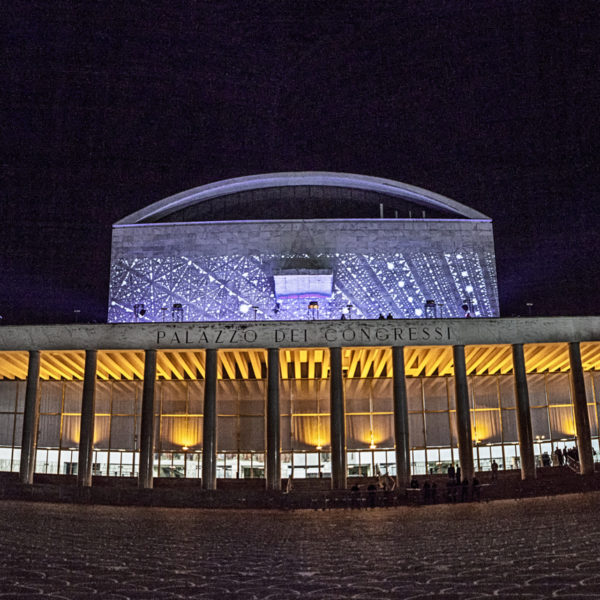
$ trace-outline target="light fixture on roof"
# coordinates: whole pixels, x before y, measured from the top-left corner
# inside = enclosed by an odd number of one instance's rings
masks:
[[[425,317],[428,318],[436,318],[437,316],[437,306],[435,300],[429,299],[425,301]]]
[[[443,318],[444,303],[442,302],[438,302],[437,306],[439,307],[439,312],[438,316],[439,318]]]
[[[146,313],[146,311],[144,303],[138,303],[134,305],[134,318],[135,322],[138,322],[139,318],[144,316]]]
[[[184,313],[183,305],[180,303],[174,303],[172,306],[172,318],[173,322],[181,322],[185,319],[183,319]]]

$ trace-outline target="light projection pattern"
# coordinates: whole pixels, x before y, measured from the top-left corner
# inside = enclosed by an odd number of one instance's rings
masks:
[[[463,304],[468,304],[474,317],[498,317],[497,283],[493,253],[468,250],[451,253],[421,251],[365,254],[348,253],[309,255],[199,256],[152,258],[122,258],[112,263],[108,322],[215,321],[332,319],[349,318],[376,318],[390,314],[395,318],[444,317],[464,317]],[[329,264],[334,274],[332,297],[281,299],[276,297],[272,273],[275,264],[294,258],[315,258],[321,263]],[[318,303],[318,307],[307,308],[312,299]],[[180,305],[179,313],[173,310],[173,305]]]

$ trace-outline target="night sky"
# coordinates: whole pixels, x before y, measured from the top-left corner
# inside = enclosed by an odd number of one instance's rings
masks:
[[[599,6],[597,1],[406,0],[389,2],[218,1],[119,2],[11,1],[2,2],[0,70],[2,121],[0,166],[1,252],[0,312],[3,324],[70,322],[78,320],[105,322],[108,301],[111,225],[122,217],[168,195],[220,179],[258,173],[303,170],[342,171],[390,178],[429,189],[483,212],[494,220],[501,316],[527,315],[526,302],[533,302],[532,315],[598,315],[600,269],[598,227],[600,223],[598,161],[600,89],[598,64]]]

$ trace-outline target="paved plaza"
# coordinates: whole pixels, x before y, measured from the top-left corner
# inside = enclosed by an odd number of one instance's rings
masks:
[[[229,598],[250,599],[312,598],[417,599],[435,597],[467,599],[500,598],[544,599],[548,598],[591,599],[600,597],[600,492],[584,494],[474,504],[325,511],[210,510],[69,505],[0,501],[0,599],[42,597],[72,599]]]

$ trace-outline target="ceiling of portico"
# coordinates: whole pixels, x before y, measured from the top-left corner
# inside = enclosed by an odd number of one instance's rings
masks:
[[[392,352],[390,347],[346,348],[342,349],[343,371],[347,378],[386,377],[392,374]],[[451,346],[415,347],[405,348],[405,372],[408,377],[453,376],[453,355]],[[282,378],[327,378],[329,374],[329,350],[310,349],[284,349],[280,351],[280,374]],[[201,350],[157,352],[157,378],[167,380],[186,380],[203,379],[205,374],[205,353]],[[219,378],[232,379],[260,379],[266,376],[266,350],[220,350],[218,370]],[[142,351],[98,351],[97,378],[104,380],[126,380],[143,379],[144,356]],[[467,346],[465,350],[468,375],[505,374],[512,372],[512,354],[510,345]],[[83,351],[45,351],[41,353],[40,378],[46,380],[83,380],[85,356]],[[525,356],[527,371],[531,373],[554,372],[565,372],[569,370],[568,345],[560,344],[525,344]],[[27,379],[28,352],[0,352],[0,379]],[[584,370],[600,370],[600,342],[585,342],[580,345]]]

